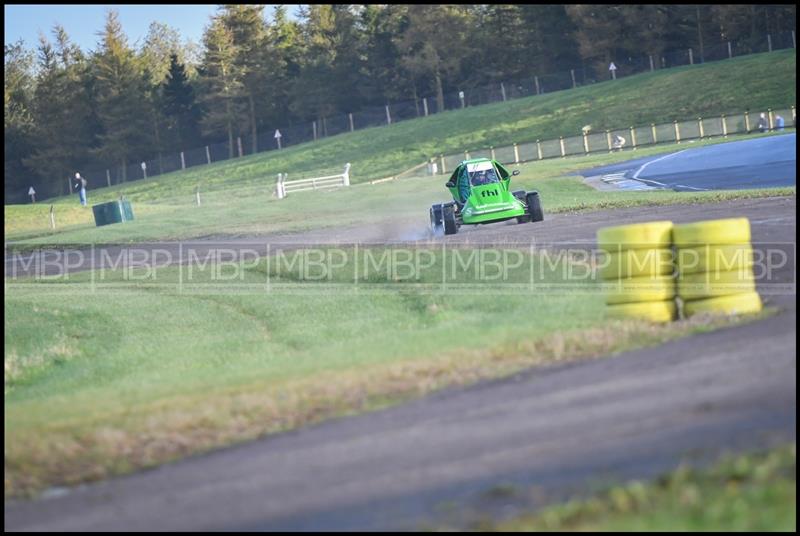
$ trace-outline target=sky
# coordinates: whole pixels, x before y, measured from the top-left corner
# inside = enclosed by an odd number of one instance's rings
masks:
[[[19,39],[23,39],[27,48],[32,49],[36,47],[40,30],[53,42],[52,28],[57,22],[63,26],[72,41],[80,46],[83,51],[95,50],[99,41],[98,33],[102,31],[105,21],[105,14],[108,9],[116,9],[119,13],[119,19],[130,45],[143,42],[151,21],[158,21],[178,30],[183,40],[189,39],[200,44],[204,27],[209,23],[209,19],[217,10],[217,5],[18,5],[6,5],[4,7],[4,44],[14,43]],[[287,5],[289,15],[293,16],[298,5]],[[267,5],[264,13],[272,14],[273,5]]]

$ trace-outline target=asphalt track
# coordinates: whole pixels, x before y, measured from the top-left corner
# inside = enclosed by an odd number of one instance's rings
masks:
[[[670,219],[677,222],[736,216],[750,217],[755,248],[782,247],[788,261],[758,285],[766,302],[779,308],[781,313],[750,324],[699,335],[610,358],[532,370],[503,381],[485,382],[469,388],[449,389],[417,401],[383,411],[333,421],[195,457],[149,471],[48,495],[35,501],[6,501],[5,530],[363,530],[416,529],[447,522],[462,526],[483,511],[507,516],[518,505],[512,497],[499,500],[491,490],[497,484],[531,485],[542,493],[532,499],[541,505],[582,490],[601,479],[652,477],[686,459],[702,461],[725,449],[749,449],[796,440],[796,197],[742,200],[713,204],[678,205],[556,215],[539,224],[493,224],[440,239],[452,243],[528,243],[533,236],[540,244],[589,243],[599,227],[613,223]],[[345,239],[405,240],[415,229],[397,221],[384,229],[354,230]],[[321,231],[304,238],[312,243],[344,237]],[[447,503],[460,505],[454,510],[441,507]]]
[[[628,161],[582,171],[582,176],[594,176],[613,175],[639,181],[646,185],[679,191],[764,188],[796,185],[796,133],[783,135],[745,140],[703,147],[692,148],[690,143],[685,143],[673,153]]]

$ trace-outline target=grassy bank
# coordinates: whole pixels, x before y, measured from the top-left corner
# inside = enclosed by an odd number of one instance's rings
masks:
[[[547,508],[535,514],[527,514],[502,523],[487,522],[478,528],[485,531],[518,532],[549,531],[627,532],[704,531],[715,532],[764,531],[794,531],[796,527],[796,445],[792,444],[769,451],[737,456],[726,456],[711,467],[700,469],[684,466],[651,483],[633,482],[612,488],[592,498],[572,501],[566,504]]]

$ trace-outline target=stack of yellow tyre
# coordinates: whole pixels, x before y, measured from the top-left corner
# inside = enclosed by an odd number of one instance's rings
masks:
[[[678,272],[677,283],[678,295],[683,303],[683,312],[686,317],[702,313],[715,313],[734,314],[759,312],[763,305],[756,290],[753,269],[753,254],[749,220],[745,218],[733,218],[699,222],[674,226],[673,233]]]
[[[624,318],[645,319],[657,322],[669,322],[677,317],[677,308],[674,300],[676,293],[672,245],[672,222],[666,221],[652,222],[599,229],[597,233],[598,247],[603,255],[599,262],[598,273],[606,293],[607,313],[610,318]]]

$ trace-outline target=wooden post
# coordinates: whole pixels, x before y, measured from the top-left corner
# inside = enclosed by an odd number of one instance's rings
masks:
[[[343,185],[346,186],[350,186],[350,176],[349,172],[351,167],[351,163],[346,163],[343,174]]]
[[[772,52],[772,44],[771,35],[769,34],[767,34],[768,48],[768,52]]]
[[[464,152],[465,156],[465,160],[470,160],[470,156],[468,151],[466,149]]]
[[[181,169],[184,170],[185,170],[186,167],[185,162],[185,156],[183,151],[180,152],[181,164]]]
[[[722,114],[721,117],[722,127],[723,137],[727,139],[727,123],[725,114]]]
[[[565,145],[563,136],[559,136],[560,146],[561,153],[561,157],[564,158],[565,156]]]
[[[55,224],[54,209],[54,205],[52,205],[51,204],[49,213],[50,219],[50,225],[51,229],[55,229]]]
[[[73,194],[72,177],[68,177],[67,179],[69,188],[70,194]]]
[[[589,150],[588,135],[585,131],[583,134],[583,140],[584,150],[585,154],[589,154]]]
[[[500,85],[502,98],[503,102],[506,102],[507,98],[505,88],[503,83],[501,81]]]
[[[677,120],[674,120],[674,129],[676,141],[679,144],[681,140],[680,136],[679,125]]]
[[[730,41],[728,41],[727,44],[728,53],[729,59],[732,59],[732,46]]]
[[[354,127],[353,114],[351,113],[348,114],[349,118],[349,123],[351,133],[352,132],[354,131]]]
[[[199,185],[198,184],[195,188],[196,205],[199,206],[201,206],[201,202],[199,189]]]
[[[610,132],[609,130],[605,130],[606,133],[607,147],[610,154],[613,151]]]
[[[637,146],[636,134],[635,129],[632,125],[630,128],[630,133],[632,144],[633,151],[634,150],[636,150]]]
[[[517,164],[520,162],[518,146],[516,142],[513,145],[514,150],[515,162]]]
[[[240,158],[241,157],[243,156],[243,151],[242,146],[241,137],[237,137],[238,154]]]
[[[442,174],[446,173],[445,162],[445,160],[442,154],[440,154],[440,166],[442,173]]]
[[[572,87],[575,88],[577,87],[576,82],[574,69],[571,69]]]
[[[385,107],[387,121],[387,125],[390,125],[391,123],[391,117],[389,108],[388,103]]]
[[[491,158],[492,160],[496,160],[495,151],[493,146],[490,146],[490,152]]]
[[[704,134],[704,129],[703,122],[701,117],[698,117],[698,121],[699,133],[700,139],[703,139],[705,137]]]
[[[207,162],[209,164],[211,164],[211,158],[210,153],[209,146],[206,146],[205,149],[206,150]]]
[[[795,105],[793,105],[791,106],[792,116],[793,126],[796,126],[796,110]]]
[[[110,171],[108,168],[106,171],[107,184],[110,188],[111,184]]]
[[[534,77],[535,84],[536,94],[539,95],[541,94],[540,89],[539,81],[537,76]]]
[[[768,107],[768,119],[769,129],[771,132],[774,128],[774,113],[772,109]]]
[[[654,65],[653,56],[651,55],[649,55],[650,70],[652,73],[655,69],[654,70]]]
[[[538,159],[541,160],[543,159],[543,155],[541,145],[540,140],[536,139],[537,147]]]
[[[657,142],[657,132],[656,127],[654,123],[651,123],[651,130],[652,134],[653,144],[656,144]]]
[[[276,192],[278,199],[283,199],[286,194],[284,184],[283,185],[284,180],[284,176],[282,173],[278,173],[277,181],[276,186]]]
[[[426,118],[429,114],[428,106],[427,102],[427,98],[423,98],[424,117],[425,116]]]
[[[688,50],[689,56],[690,65],[692,65],[694,64],[693,57],[693,51],[690,47]]]
[[[745,121],[745,125],[746,133],[748,133],[750,132],[750,128],[749,111],[745,111],[744,117]]]

